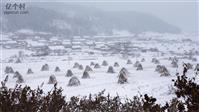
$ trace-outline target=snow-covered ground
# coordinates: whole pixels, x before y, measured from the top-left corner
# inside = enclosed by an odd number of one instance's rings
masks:
[[[182,66],[183,62],[188,62],[194,65],[193,68],[199,61],[194,61],[186,57],[186,53],[194,52],[193,57],[199,60],[199,56],[197,52],[199,48],[197,40],[193,42],[183,41],[184,38],[189,39],[189,37],[184,37],[184,35],[174,35],[164,34],[155,35],[150,33],[146,34],[139,35],[140,38],[130,37],[126,38],[115,38],[118,40],[108,40],[100,38],[99,40],[95,39],[96,46],[98,46],[97,42],[99,41],[99,46],[108,44],[110,45],[116,41],[119,42],[132,42],[127,46],[135,46],[129,48],[132,53],[140,55],[132,55],[124,56],[120,53],[112,53],[94,49],[93,47],[89,47],[81,46],[82,49],[79,51],[74,51],[72,50],[68,53],[59,56],[55,55],[41,56],[32,56],[31,53],[34,52],[25,48],[7,49],[3,48],[1,53],[3,53],[1,62],[2,66],[1,69],[2,73],[1,80],[4,80],[7,74],[4,73],[5,67],[10,65],[14,70],[19,72],[23,77],[25,81],[22,85],[28,85],[33,88],[37,88],[39,86],[43,83],[45,84],[41,87],[46,91],[50,91],[53,87],[53,84],[48,84],[49,76],[51,75],[55,75],[58,82],[58,86],[63,88],[64,94],[69,98],[72,96],[82,96],[97,93],[105,89],[105,94],[109,93],[112,95],[119,95],[124,98],[126,97],[131,98],[136,95],[142,94],[146,93],[155,97],[159,100],[157,101],[161,103],[171,100],[174,95],[172,92],[172,87],[173,83],[171,80],[176,78],[175,74],[178,72],[182,73]],[[72,67],[76,61],[85,68],[86,65],[90,65],[90,62],[99,63],[100,66],[105,59],[108,63],[108,66],[103,66],[96,69],[91,66],[93,70],[92,72],[89,72],[90,78],[88,79],[83,79],[81,78],[85,69],[81,70]],[[160,65],[165,65],[172,76],[160,76],[160,74],[154,71],[157,65],[150,61],[155,57],[160,61]],[[67,86],[70,78],[65,76],[68,69],[71,69],[74,75],[78,77],[80,81],[80,86],[72,87]],[[124,84],[118,84],[118,72],[124,67],[129,71],[128,76],[128,83]],[[169,57],[173,57],[175,56],[179,58],[179,67],[174,69],[171,65],[171,60],[169,60]],[[23,51],[24,55],[20,63],[9,62],[10,59],[15,59],[18,55],[18,51]],[[16,79],[13,78],[13,74],[9,74],[9,78],[7,84],[10,87],[14,87],[16,84]],[[114,67],[115,73],[107,73],[108,67],[113,65],[116,61],[121,67]],[[143,67],[143,71],[137,71],[133,64],[139,60]],[[49,71],[41,71],[41,66],[47,63],[49,66]],[[158,51],[151,51],[143,52],[140,50],[154,48],[158,49]],[[62,70],[59,72],[54,72],[56,65]],[[32,74],[27,74],[28,68],[31,68],[34,73]],[[194,76],[194,71],[193,69],[189,71],[191,73],[190,77]],[[128,59],[129,59],[134,63],[130,64],[126,64]],[[147,61],[141,62],[141,58],[143,58]],[[95,53],[93,54],[86,53],[91,51]],[[196,82],[199,82],[198,76],[197,78]],[[28,39],[28,43],[32,41]],[[135,50],[131,48],[139,48]]]

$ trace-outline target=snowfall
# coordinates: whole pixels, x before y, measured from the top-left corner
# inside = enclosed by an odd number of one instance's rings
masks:
[[[107,37],[103,36],[103,38],[112,38],[108,40],[98,42],[101,45],[109,44],[109,43],[117,41],[125,42],[131,42],[134,46],[138,46],[142,48],[157,48],[161,52],[142,52],[138,50],[134,51],[140,55],[130,55],[124,56],[119,53],[114,54],[108,53],[104,54],[97,50],[86,47],[82,47],[82,50],[74,53],[72,49],[69,53],[59,56],[56,55],[40,56],[35,57],[30,55],[33,52],[26,49],[20,48],[22,49],[17,48],[7,49],[1,47],[1,80],[4,80],[7,74],[6,75],[4,71],[6,66],[11,66],[14,70],[19,72],[23,77],[25,82],[20,84],[24,86],[27,85],[33,88],[42,87],[46,92],[52,90],[54,84],[48,84],[50,74],[56,76],[58,87],[61,87],[63,89],[63,93],[66,97],[68,99],[73,96],[78,96],[82,97],[90,94],[96,94],[101,91],[105,89],[105,95],[109,93],[113,96],[118,95],[122,98],[133,98],[133,96],[147,94],[151,95],[157,98],[159,103],[163,103],[170,100],[175,96],[173,92],[173,84],[172,79],[176,79],[176,72],[182,73],[182,65],[184,62],[193,64],[193,69],[189,70],[189,77],[195,76],[194,66],[198,63],[199,57],[198,53],[192,56],[198,60],[194,61],[188,58],[183,58],[185,52],[196,52],[199,48],[199,43],[197,35],[181,34],[178,35],[174,34],[161,34],[145,33],[139,35],[139,38],[133,38],[125,36],[126,37],[122,39],[116,36]],[[97,63],[100,65],[100,68],[95,68],[91,67],[94,71],[89,72],[90,78],[86,79],[81,78],[84,71],[77,68],[72,68],[75,62],[82,64],[84,68],[92,62]],[[151,62],[152,58],[156,58],[160,61],[160,65],[165,65],[170,73],[170,76],[160,76],[160,73],[156,72],[155,69],[157,65]],[[77,76],[81,84],[78,86],[67,86],[69,81],[71,77],[66,77],[66,73],[69,69],[73,71],[74,76]],[[127,75],[128,83],[122,84],[118,84],[118,76],[119,72],[123,67],[127,69],[129,73]],[[25,54],[21,63],[17,63],[9,62],[8,60],[13,57],[17,56],[19,51],[23,51]],[[9,78],[6,85],[12,88],[14,88],[16,84],[16,80],[13,76],[13,74],[9,74]],[[179,58],[178,68],[172,67],[169,57],[175,57]],[[109,66],[113,66],[114,62],[118,62],[119,67],[114,67],[115,73],[106,73]],[[139,71],[133,66],[136,61],[140,61],[143,66],[143,70]],[[49,71],[41,71],[41,66],[48,63],[49,67]],[[1,37],[9,39],[10,34],[5,33]],[[104,60],[108,62],[108,66],[101,66],[101,65]],[[32,74],[27,74],[28,68],[31,68],[34,73]],[[56,66],[60,68],[61,72],[54,72]],[[87,53],[88,50],[95,52],[92,55]],[[132,64],[127,64],[128,59],[132,61]],[[190,39],[193,41],[181,41],[184,39]],[[197,77],[195,82],[199,83],[199,78]],[[142,57],[146,60],[143,62],[141,62]],[[28,39],[27,42],[34,43],[29,40]],[[94,38],[102,38],[97,36]],[[97,39],[95,44],[97,45]]]

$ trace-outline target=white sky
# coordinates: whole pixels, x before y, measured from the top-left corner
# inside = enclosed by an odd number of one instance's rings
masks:
[[[199,0],[18,0],[20,1],[39,2],[63,2],[75,4],[79,5],[83,5],[91,7],[96,7],[103,10],[119,11],[123,10],[127,10],[147,13],[155,15],[163,20],[180,28],[184,31],[187,32],[199,32],[199,27],[198,29],[199,23]]]
[[[147,13],[155,15],[167,22],[176,26],[180,27],[183,31],[188,32],[199,32],[199,27],[198,29],[199,23],[199,0],[183,0],[185,1],[179,0],[152,0],[129,0],[125,2],[121,0],[106,0],[109,2],[100,2],[92,3],[94,2],[88,3],[82,3],[82,4],[90,6],[99,8],[105,10],[117,11],[120,10],[127,10]],[[99,0],[97,1],[101,1],[103,0]]]

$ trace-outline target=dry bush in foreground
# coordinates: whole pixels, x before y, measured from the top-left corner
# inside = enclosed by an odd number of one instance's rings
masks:
[[[146,95],[148,94],[133,97],[133,99],[128,98],[124,99],[118,96],[111,97],[109,94],[107,95],[104,94],[105,90],[104,90],[96,95],[92,95],[86,96],[82,98],[74,96],[70,98],[70,100],[65,101],[65,96],[62,95],[62,89],[57,87],[55,83],[54,89],[45,94],[42,89],[38,88],[36,89],[32,89],[27,86],[23,87],[18,85],[13,89],[6,87],[6,81],[2,82],[0,89],[0,112],[199,112],[199,85],[194,82],[195,78],[189,79],[186,77],[187,69],[185,68],[182,76],[178,76],[176,80],[173,80],[176,88],[175,95],[176,93],[176,98],[169,102],[165,102],[165,105],[161,105],[156,103],[156,98]]]

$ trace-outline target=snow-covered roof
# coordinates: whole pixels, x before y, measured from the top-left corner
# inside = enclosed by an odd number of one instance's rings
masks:
[[[54,41],[58,41],[59,39],[58,40],[59,37],[54,36],[49,40]]]
[[[81,46],[78,46],[76,45],[71,47],[74,49],[75,48],[81,48]]]
[[[42,43],[36,41],[28,40],[26,41],[29,45],[34,46],[44,46],[46,44]]]
[[[47,46],[52,50],[61,50],[65,49],[64,46]]]
[[[69,45],[72,43],[69,41],[63,41],[62,44]]]
[[[30,35],[34,34],[34,31],[27,29],[21,29],[16,32],[17,33],[30,34]]]
[[[74,41],[76,42],[72,42],[72,44],[77,44],[78,45],[82,44],[82,42]]]
[[[16,44],[18,42],[14,41],[10,40],[11,41],[7,41],[6,44]]]

